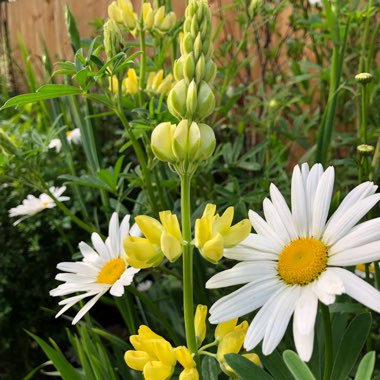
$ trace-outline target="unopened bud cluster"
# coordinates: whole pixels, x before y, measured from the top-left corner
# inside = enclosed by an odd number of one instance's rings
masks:
[[[206,0],[190,0],[189,4],[186,9],[184,27],[184,34],[181,44],[181,57],[174,63],[174,76],[176,83],[169,93],[167,102],[170,113],[180,121],[178,125],[167,122],[159,124],[152,133],[152,150],[158,159],[172,164],[181,171],[191,164],[197,165],[201,161],[206,160],[213,152],[216,144],[213,129],[202,121],[213,112],[215,105],[215,97],[210,86],[216,74],[216,65],[211,59],[213,51],[211,37],[211,14]]]

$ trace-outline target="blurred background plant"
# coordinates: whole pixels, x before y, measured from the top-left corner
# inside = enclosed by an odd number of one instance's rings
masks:
[[[88,240],[92,231],[105,233],[112,212],[157,216],[160,210],[179,211],[179,179],[167,166],[154,159],[149,147],[150,135],[154,127],[162,121],[174,120],[167,110],[166,98],[174,80],[173,63],[180,53],[177,38],[181,39],[182,19],[173,15],[171,0],[161,0],[144,6],[141,13],[131,10],[125,16],[114,1],[108,9],[108,20],[95,20],[93,38],[80,36],[75,18],[67,7],[64,13],[73,53],[56,64],[46,48],[37,69],[31,62],[32,53],[19,36],[18,74],[23,76],[27,94],[10,99],[12,82],[1,76],[3,109],[0,113],[1,140],[0,173],[2,208],[2,258],[0,262],[0,378],[20,378],[36,367],[29,376],[37,379],[45,371],[54,375],[57,369],[67,379],[80,378],[74,367],[81,367],[87,379],[140,378],[125,366],[122,353],[130,347],[127,338],[142,321],[178,345],[184,338],[179,263],[168,264],[139,273],[121,302],[105,297],[76,329],[62,331],[69,318],[57,322],[52,317],[56,308],[47,291],[55,286],[54,276],[56,263],[79,257],[77,243]],[[284,194],[290,189],[288,171],[296,162],[317,161],[337,166],[337,182],[343,196],[360,179],[379,180],[380,131],[378,54],[379,50],[379,1],[342,1],[315,3],[307,0],[233,0],[227,4],[221,1],[212,3],[215,47],[214,58],[219,70],[214,84],[217,108],[209,124],[213,126],[218,141],[215,153],[195,175],[192,201],[194,221],[211,199],[220,212],[230,205],[234,205],[236,221],[246,217],[248,209],[259,209],[273,180]],[[58,203],[56,208],[42,212],[14,227],[7,213],[29,194],[37,195],[64,183],[68,186],[69,203]],[[195,302],[208,305],[221,294],[206,292],[203,286],[207,279],[226,265],[206,266],[199,255],[195,255]],[[363,141],[362,87],[354,78],[360,72],[370,72],[372,80],[366,87],[366,133]],[[341,326],[337,339],[343,336],[353,310],[343,305],[337,309],[335,324]],[[201,367],[216,378],[224,376],[207,357]],[[79,128],[81,144],[68,144],[67,133]],[[54,138],[62,145],[60,152],[48,147]],[[379,336],[373,334],[372,349],[379,349]],[[360,143],[374,148],[357,152]],[[46,343],[51,335],[63,349],[64,356],[54,341]],[[49,358],[48,363],[35,342],[43,349]],[[313,368],[315,377],[318,366],[316,357]],[[33,340],[24,330],[36,335]]]

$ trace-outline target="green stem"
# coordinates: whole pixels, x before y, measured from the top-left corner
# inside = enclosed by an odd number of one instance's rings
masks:
[[[361,48],[361,52],[359,64],[359,73],[365,71],[367,71],[369,66],[369,61],[371,57],[372,56],[368,55],[367,42],[369,38],[369,29],[371,17],[370,16],[370,11],[373,6],[373,0],[369,0],[369,2],[366,11],[367,16],[366,17],[364,30],[362,44]]]
[[[139,104],[141,108],[144,102],[145,86],[146,59],[146,49],[145,32],[142,17],[141,15],[141,21],[140,42],[140,50],[142,51],[141,58],[139,81]]]
[[[330,380],[333,364],[333,354],[332,337],[332,333],[330,315],[329,309],[327,305],[321,304],[321,311],[322,315],[324,332],[325,344],[324,348],[325,352],[325,366],[324,371],[323,380]]]
[[[193,288],[193,252],[191,242],[191,221],[190,198],[190,189],[191,175],[185,173],[181,175],[181,202],[182,224],[182,232],[184,241],[183,254],[183,292],[184,314],[187,346],[191,353],[196,353],[197,349],[194,322]]]
[[[361,144],[367,144],[367,96],[368,92],[367,85],[363,83],[362,87],[361,106],[361,125],[360,129],[361,139]]]

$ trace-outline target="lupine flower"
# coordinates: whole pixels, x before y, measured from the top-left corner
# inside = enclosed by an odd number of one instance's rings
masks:
[[[201,345],[204,340],[206,336],[206,322],[207,310],[207,306],[198,304],[197,306],[194,318],[195,336],[196,334],[197,348]]]
[[[65,273],[57,274],[56,279],[65,282],[49,292],[51,296],[63,296],[80,292],[83,294],[72,296],[59,302],[59,305],[63,306],[56,316],[56,318],[80,301],[91,296],[91,298],[77,314],[71,324],[76,324],[95,304],[102,295],[109,291],[111,295],[119,297],[124,294],[124,287],[131,284],[134,276],[139,270],[128,265],[123,248],[123,241],[128,234],[138,234],[136,227],[129,228],[129,215],[125,216],[120,225],[117,213],[113,213],[109,225],[109,235],[104,243],[98,233],[93,233],[91,237],[93,248],[84,242],[79,242],[79,248],[83,256],[82,261],[76,262],[63,262],[58,264],[57,268]]]
[[[195,225],[195,245],[199,250],[202,256],[209,261],[216,264],[223,256],[224,248],[228,248],[234,246],[247,237],[251,229],[248,219],[245,219],[232,226],[234,211],[233,207],[228,207],[222,215],[216,214],[216,206],[212,204],[208,204],[205,209],[201,218],[196,220]]]
[[[54,208],[56,205],[54,200],[46,193],[42,193],[38,198],[32,195],[28,195],[27,198],[23,200],[22,204],[16,207],[9,210],[9,217],[23,216],[12,224],[14,225],[18,224],[25,219],[40,212],[45,209],[49,208]],[[54,196],[56,198],[61,202],[70,200],[70,197],[66,196],[61,196],[66,189],[66,185],[61,187],[50,187],[49,190]]]
[[[139,327],[138,335],[133,335],[130,337],[130,341],[135,350],[130,350],[126,351],[124,358],[127,365],[131,368],[138,371],[142,371],[145,380],[165,380],[170,379],[173,373],[176,362],[176,356],[173,348],[169,342],[159,335],[153,332],[149,327],[143,325]]]
[[[169,261],[173,262],[181,256],[182,252],[182,236],[177,216],[168,211],[163,211],[159,213],[161,222],[151,217],[143,215],[136,216],[135,220],[145,237],[144,238],[131,236],[126,237],[124,241],[124,248],[126,253],[127,261],[136,268],[146,268],[156,266],[166,257]]]
[[[164,79],[164,75],[163,70],[159,70],[158,72],[150,72],[148,76],[147,81],[146,88],[149,93],[160,95],[162,94],[167,95],[173,86],[174,84],[173,80],[173,76],[169,73]]]
[[[261,307],[249,327],[244,344],[247,351],[252,349],[262,340],[262,350],[265,355],[271,354],[283,337],[290,319],[293,314],[293,334],[297,351],[303,361],[308,361],[312,355],[314,336],[314,328],[319,301],[326,305],[334,304],[337,295],[347,294],[370,309],[380,312],[380,292],[351,272],[340,267],[372,262],[380,259],[380,217],[356,225],[363,217],[380,199],[380,194],[375,194],[377,187],[371,182],[362,183],[350,192],[328,220],[334,181],[334,167],[329,167],[325,172],[320,164],[314,165],[309,172],[308,164],[303,164],[301,169],[297,165],[293,172],[291,194],[291,212],[276,186],[272,184],[270,190],[271,200],[265,199],[263,204],[265,220],[253,211],[249,211],[249,217],[256,234],[250,234],[247,239],[236,247],[225,250],[224,256],[242,261],[234,267],[213,276],[205,285],[209,288],[217,288],[242,284],[246,285],[217,301],[210,309],[210,323],[218,323],[239,317]]]

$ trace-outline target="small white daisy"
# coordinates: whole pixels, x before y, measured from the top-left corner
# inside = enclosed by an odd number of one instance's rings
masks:
[[[380,292],[348,270],[339,267],[371,262],[380,259],[380,217],[356,225],[363,217],[380,199],[380,194],[375,194],[377,187],[371,182],[365,182],[353,189],[344,199],[338,208],[327,222],[332,195],[334,179],[334,170],[331,166],[324,172],[320,164],[315,165],[309,170],[308,164],[302,164],[302,170],[297,166],[293,170],[291,196],[291,212],[276,186],[271,184],[270,190],[271,200],[265,198],[263,205],[265,220],[253,211],[249,211],[249,217],[256,234],[250,234],[247,239],[236,247],[225,250],[225,257],[242,261],[232,268],[215,275],[206,284],[207,288],[217,288],[243,284],[247,284],[217,301],[210,310],[210,323],[219,323],[240,317],[261,307],[249,327],[244,344],[246,349],[251,350],[263,339],[262,350],[265,355],[272,353],[283,337],[290,319],[293,314],[293,334],[296,348],[301,358],[306,362],[311,358],[314,338],[314,327],[319,301],[327,305],[334,303],[336,296],[345,293],[367,307],[380,313]]]
[[[91,237],[93,248],[84,242],[79,242],[79,248],[83,256],[82,261],[76,262],[63,262],[58,264],[57,268],[66,273],[59,273],[56,277],[57,280],[65,282],[49,292],[51,296],[63,296],[74,293],[82,292],[82,294],[70,297],[59,302],[63,307],[56,316],[56,318],[78,302],[88,297],[92,297],[78,313],[73,320],[71,324],[76,324],[95,304],[101,296],[109,290],[111,295],[119,297],[124,294],[124,287],[132,284],[134,275],[140,270],[129,266],[125,258],[125,253],[123,247],[123,241],[128,234],[136,236],[139,232],[134,225],[130,231],[129,224],[130,215],[125,216],[120,225],[117,213],[113,213],[109,225],[109,235],[104,243],[98,233],[93,233]]]
[[[56,205],[54,201],[50,196],[43,192],[38,198],[32,195],[28,195],[26,199],[23,200],[22,204],[9,210],[9,217],[23,216],[19,219],[12,225],[16,225],[25,219],[29,217],[38,213],[47,208],[54,208]],[[61,196],[66,189],[66,185],[61,187],[50,187],[49,191],[61,202],[70,200],[70,197],[66,196]]]
[[[57,154],[58,153],[59,153],[62,147],[62,143],[60,139],[56,138],[51,140],[48,146],[49,149],[51,149],[55,148]]]
[[[322,6],[322,0],[308,0],[309,4],[314,5]]]
[[[78,144],[81,142],[81,138],[80,129],[78,128],[74,128],[76,129],[66,131],[66,138],[68,143],[71,144],[71,143]],[[56,138],[51,140],[48,146],[49,149],[53,149],[53,147],[56,151],[56,153],[59,153],[62,147],[62,143],[60,139]]]

